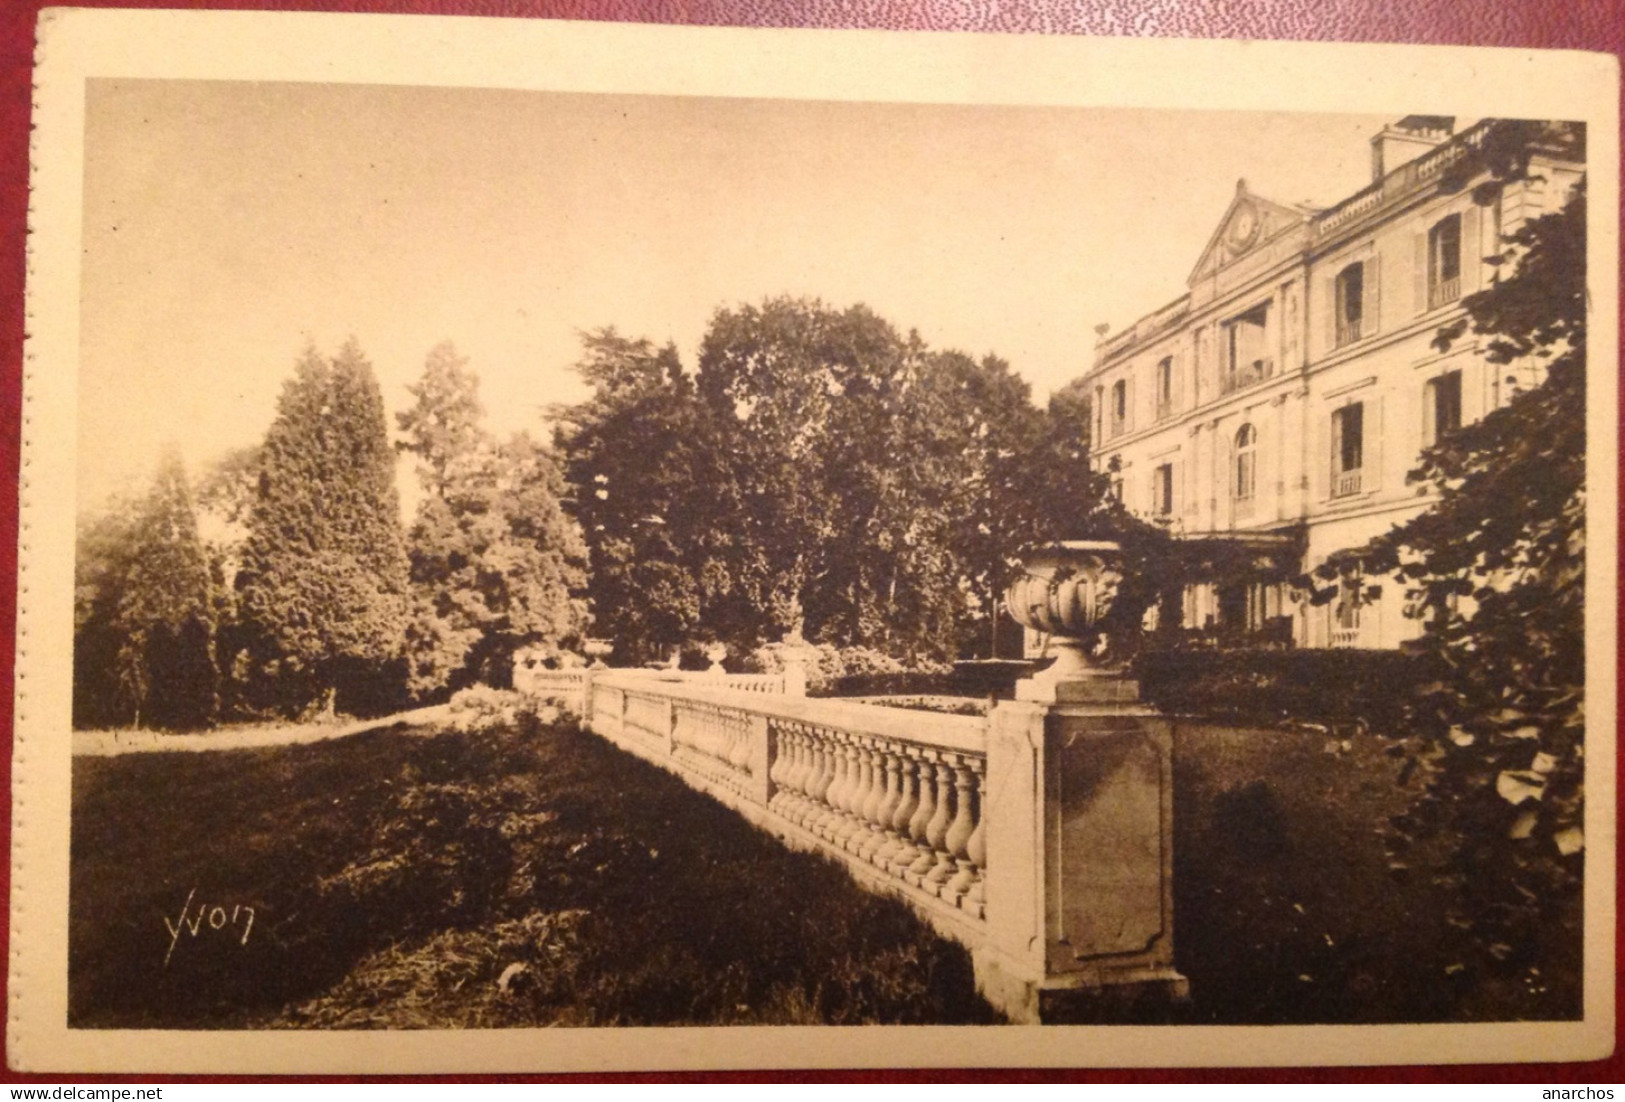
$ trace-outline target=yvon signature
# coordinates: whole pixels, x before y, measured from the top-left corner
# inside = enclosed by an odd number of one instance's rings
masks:
[[[189,894],[177,920],[173,922],[165,915],[164,922],[171,938],[164,962],[166,968],[182,933],[187,933],[194,939],[206,930],[220,933],[224,936],[237,936],[240,928],[239,944],[246,946],[254,923],[255,911],[253,907],[244,905],[210,905],[199,902],[194,913],[193,902],[198,891],[195,887]]]

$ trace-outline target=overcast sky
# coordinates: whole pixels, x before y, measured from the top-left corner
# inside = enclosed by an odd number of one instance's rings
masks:
[[[110,491],[144,484],[164,443],[177,443],[191,470],[263,436],[279,390],[308,341],[329,352],[353,334],[374,363],[390,411],[401,408],[431,346],[450,339],[478,372],[493,429],[543,431],[542,407],[584,396],[572,371],[580,331],[614,324],[623,334],[675,341],[689,367],[714,309],[780,294],[816,296],[837,307],[862,302],[934,347],[1003,355],[1044,395],[1088,368],[1096,323],[1120,327],[1182,293],[1186,278],[1243,176],[1257,195],[1327,206],[1369,182],[1369,138],[1385,120],[1373,117],[911,105],[567,94],[433,88],[96,80],[88,84],[79,458],[81,507],[96,507]]]

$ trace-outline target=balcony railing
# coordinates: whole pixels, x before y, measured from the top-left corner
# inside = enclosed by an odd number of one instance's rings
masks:
[[[1271,377],[1273,373],[1273,362],[1269,359],[1258,359],[1245,363],[1236,365],[1220,379],[1220,395],[1226,395],[1255,385]]]
[[[1422,187],[1430,186],[1443,171],[1474,149],[1481,147],[1488,132],[1499,124],[1494,120],[1485,120],[1425,154],[1390,171],[1381,179],[1332,208],[1319,214],[1312,223],[1314,236],[1323,239],[1385,206],[1399,203]]]
[[[1156,409],[1156,418],[1159,422],[1170,418],[1173,414],[1174,410],[1172,399],[1163,399],[1158,401]]]
[[[1337,323],[1335,336],[1336,346],[1340,348],[1360,340],[1362,336],[1362,318],[1346,319],[1340,318]]]
[[[1339,627],[1332,629],[1330,643],[1333,648],[1354,648],[1359,646],[1361,633],[1359,626],[1349,628]]]
[[[1435,309],[1457,300],[1460,296],[1460,277],[1459,276],[1429,284],[1428,291],[1428,309]]]
[[[1357,469],[1335,473],[1333,488],[1333,497],[1343,497],[1360,493],[1362,484],[1362,470]]]

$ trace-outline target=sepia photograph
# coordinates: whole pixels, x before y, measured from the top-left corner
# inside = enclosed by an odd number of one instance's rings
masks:
[[[72,182],[36,220],[30,308],[56,307],[26,362],[22,650],[16,802],[42,794],[15,853],[12,1058],[37,1071],[106,1047],[154,1070],[383,1070],[420,1035],[419,1069],[863,1064],[1269,1062],[1598,1058],[1612,1047],[1614,493],[1618,164],[1612,60],[1488,58],[1523,81],[1521,98],[1490,93],[1470,52],[1437,50],[1438,71],[1366,96],[1262,96],[1237,49],[1155,60],[1092,43],[892,42],[816,34],[749,55],[745,33],[532,24],[483,80],[474,43],[442,70],[412,36],[349,73],[323,69],[361,23],[227,14],[181,25],[150,66],[83,64],[142,13],[80,12],[43,41],[41,140],[61,146],[35,173]],[[547,1028],[547,1042],[486,1057],[460,1041]],[[1283,65],[1363,68],[1385,48],[1293,55]],[[993,72],[1032,67],[1028,85],[959,80],[981,47]],[[1072,59],[1042,50],[1096,51],[1077,86],[1043,83]],[[255,52],[254,35],[283,31],[304,67]],[[245,59],[238,71],[196,45],[213,33]]]

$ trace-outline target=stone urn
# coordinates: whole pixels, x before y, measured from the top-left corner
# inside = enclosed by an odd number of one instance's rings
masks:
[[[704,647],[703,653],[710,664],[706,672],[711,675],[720,676],[726,672],[722,663],[728,652],[728,648],[725,643],[713,642]]]
[[[613,652],[614,646],[612,640],[588,638],[583,640],[581,648],[582,652],[589,660],[588,668],[596,670],[606,668],[604,660]]]
[[[1024,626],[1050,635],[1057,658],[1050,667],[1018,684],[1018,699],[1057,701],[1075,695],[1098,698],[1106,686],[1098,683],[1104,678],[1116,679],[1114,673],[1091,659],[1089,650],[1114,602],[1122,579],[1123,552],[1117,543],[1101,541],[1063,541],[1037,547],[1023,557],[1023,574],[1006,589],[1006,605],[1012,617]],[[1134,686],[1124,685],[1125,692],[1133,692]]]

